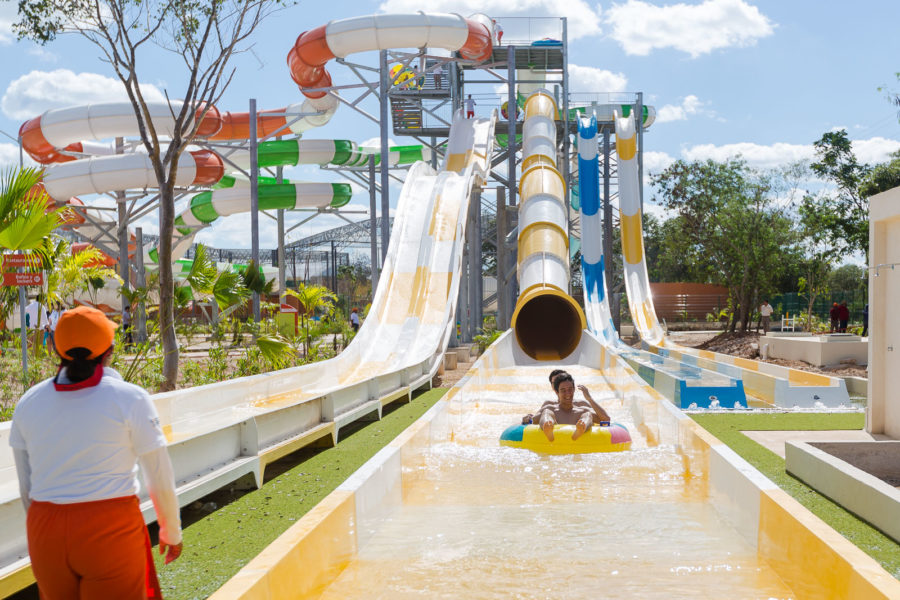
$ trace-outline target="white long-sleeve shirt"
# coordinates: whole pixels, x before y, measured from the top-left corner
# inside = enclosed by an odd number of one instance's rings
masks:
[[[178,544],[181,540],[180,516],[172,467],[157,412],[146,391],[124,381],[115,370],[105,368],[101,380],[95,385],[74,390],[58,391],[52,378],[37,384],[22,397],[15,410],[10,435],[10,444],[13,448],[22,500],[27,510],[32,500],[63,504],[94,501],[129,496],[138,493],[137,466],[139,462],[160,523],[160,539],[167,544]],[[61,372],[59,383],[68,383]]]

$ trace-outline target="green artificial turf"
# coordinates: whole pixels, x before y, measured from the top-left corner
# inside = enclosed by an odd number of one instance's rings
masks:
[[[416,396],[410,403],[392,405],[380,421],[348,427],[341,430],[340,440],[336,447],[324,449],[305,448],[282,461],[290,461],[291,467],[269,479],[260,489],[244,494],[185,528],[183,555],[169,566],[161,566],[157,555],[157,567],[164,596],[169,600],[206,598],[367,461],[437,402],[447,389],[437,388]],[[266,471],[277,472],[279,464],[274,462]]]
[[[693,419],[746,460],[813,513],[876,560],[893,576],[900,579],[900,546],[890,538],[817,492],[786,472],[784,459],[741,433],[741,431],[762,430],[826,430],[863,429],[866,417],[860,413],[831,413],[827,414],[803,413],[785,413],[781,414],[697,414],[691,415]]]

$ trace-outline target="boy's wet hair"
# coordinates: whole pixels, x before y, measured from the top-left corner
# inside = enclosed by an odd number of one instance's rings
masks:
[[[553,385],[554,380],[558,375],[567,372],[561,369],[556,369],[552,371],[551,372],[549,376],[549,382]]]
[[[564,371],[555,377],[552,383],[554,391],[558,392],[560,385],[564,382],[568,381],[574,383],[574,379],[571,374]]]

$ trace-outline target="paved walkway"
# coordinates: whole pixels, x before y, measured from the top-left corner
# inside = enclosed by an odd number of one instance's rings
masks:
[[[754,430],[740,432],[785,459],[785,441],[815,442],[848,441],[855,441],[859,442],[891,440],[892,438],[882,434],[871,434],[863,430],[790,431],[764,431]]]

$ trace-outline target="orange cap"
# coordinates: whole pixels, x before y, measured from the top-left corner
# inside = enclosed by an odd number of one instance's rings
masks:
[[[55,346],[58,354],[64,358],[74,358],[67,355],[68,351],[75,348],[82,347],[91,351],[89,358],[94,359],[100,356],[113,345],[115,330],[119,325],[108,319],[102,311],[86,306],[80,306],[66,311],[60,316],[54,336]]]

